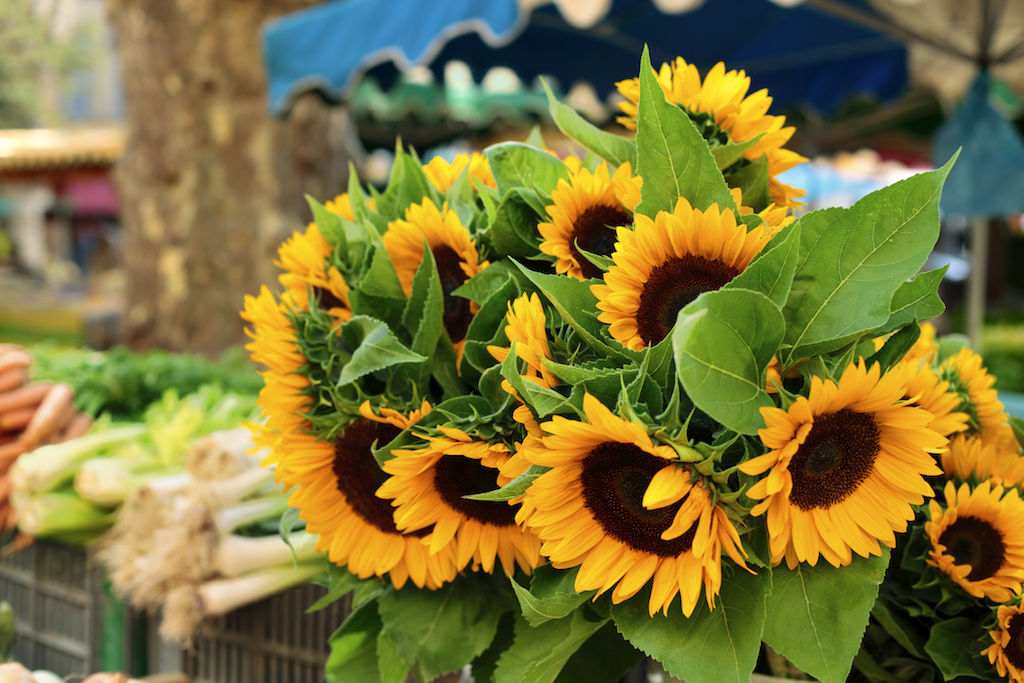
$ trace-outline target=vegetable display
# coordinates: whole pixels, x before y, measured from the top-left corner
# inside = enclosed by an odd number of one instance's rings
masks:
[[[852,668],[869,681],[1024,675],[1019,598],[1024,565],[1017,543],[1021,447],[976,353],[937,342],[927,320],[944,311],[936,291],[944,271],[919,272],[939,235],[938,199],[951,163],[875,192],[853,206],[792,216],[801,194],[777,176],[804,159],[785,147],[793,132],[746,75],[717,65],[703,77],[682,58],[653,70],[645,50],[638,78],[622,82],[624,136],[598,130],[552,96],[551,117],[587,154],[562,159],[547,151],[540,135],[426,166],[401,147],[384,191],[361,186],[353,174],[347,193],[324,205],[310,200],[315,221],[279,249],[280,295],[265,288],[244,300],[252,360],[264,367],[256,439],[319,550],[333,563],[327,601],[355,591],[351,615],[332,637],[327,680],[426,681],[469,665],[474,681],[613,681],[646,655],[689,683],[749,681],[765,643],[808,674],[825,682],[845,681]]]

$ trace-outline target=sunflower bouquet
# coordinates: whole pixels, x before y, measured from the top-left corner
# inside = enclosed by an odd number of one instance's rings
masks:
[[[386,188],[363,187],[353,173],[347,193],[323,205],[310,199],[315,221],[279,248],[280,295],[264,289],[244,302],[252,357],[265,367],[257,437],[298,515],[331,563],[323,605],[349,595],[352,613],[332,637],[327,680],[425,681],[468,666],[475,681],[613,681],[647,655],[687,682],[749,681],[765,644],[823,682],[845,680],[856,658],[858,670],[892,671],[877,649],[915,645],[921,667],[932,666],[929,632],[918,645],[893,624],[954,630],[929,592],[963,589],[962,600],[1015,600],[1022,580],[1015,493],[1006,493],[1017,468],[1000,461],[1003,483],[978,484],[998,454],[1020,456],[1012,429],[969,349],[940,362],[932,329],[919,324],[944,310],[936,291],[943,270],[918,273],[939,234],[938,199],[949,165],[882,189],[852,206],[792,216],[802,193],[777,178],[803,158],[784,147],[793,132],[744,74],[718,65],[703,77],[681,58],[654,71],[645,49],[638,78],[619,83],[626,136],[599,130],[551,96],[551,117],[587,154],[559,159],[538,135],[427,166],[400,147]],[[988,611],[994,636],[991,671],[1015,667],[1024,617]],[[1002,564],[981,579],[966,545],[995,534],[1004,540]],[[899,557],[900,575],[882,585],[893,547]],[[966,483],[944,489],[944,471]]]

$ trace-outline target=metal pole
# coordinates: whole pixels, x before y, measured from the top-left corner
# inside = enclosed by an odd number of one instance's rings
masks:
[[[987,272],[989,232],[988,221],[986,217],[975,217],[971,223],[971,269],[968,281],[967,302],[967,334],[975,350],[981,351],[981,335],[984,317]]]

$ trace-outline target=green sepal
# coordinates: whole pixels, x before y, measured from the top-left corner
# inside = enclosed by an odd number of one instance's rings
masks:
[[[552,468],[531,464],[526,471],[519,475],[506,485],[491,491],[463,496],[463,498],[480,501],[495,502],[507,501],[523,495],[535,479]]]
[[[365,375],[405,363],[416,363],[426,361],[427,357],[414,352],[401,343],[387,325],[379,320],[366,316],[358,315],[353,317],[342,326],[340,339],[344,347],[351,351],[351,359],[343,367],[337,382],[339,386],[348,384]]]

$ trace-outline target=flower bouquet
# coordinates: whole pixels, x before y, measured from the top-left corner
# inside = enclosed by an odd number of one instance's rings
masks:
[[[938,199],[949,165],[882,189],[851,207],[791,216],[802,192],[779,182],[778,174],[804,160],[784,147],[793,132],[743,74],[718,65],[703,78],[681,58],[655,72],[645,50],[638,78],[619,83],[627,137],[601,131],[551,96],[552,119],[588,153],[563,159],[546,150],[540,135],[427,166],[400,147],[385,189],[361,186],[354,172],[347,193],[323,205],[310,199],[315,222],[279,248],[280,296],[265,288],[244,303],[253,359],[265,366],[258,439],[297,513],[330,561],[323,604],[350,595],[352,613],[333,636],[325,674],[331,681],[425,681],[468,666],[474,681],[613,681],[647,655],[687,682],[749,681],[765,644],[823,682],[845,680],[853,665],[869,680],[900,680],[901,671],[987,676],[1024,669],[1023,620],[1014,602],[1024,575],[1024,505],[1010,488],[1020,480],[1019,445],[976,354],[937,342],[925,321],[944,310],[936,290],[944,271],[918,272],[939,235]],[[977,648],[960,648],[963,634],[977,634]],[[899,559],[883,585],[893,547]],[[1003,483],[982,483],[998,468]]]

